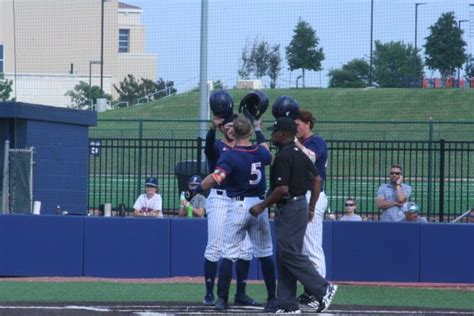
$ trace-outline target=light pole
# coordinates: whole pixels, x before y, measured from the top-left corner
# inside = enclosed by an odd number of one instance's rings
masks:
[[[371,13],[370,32],[370,61],[369,72],[369,76],[368,80],[369,86],[372,86],[372,81],[373,73],[372,68],[373,70],[373,16],[374,0],[371,0]]]
[[[458,89],[460,86],[460,68],[462,67],[458,67],[457,75]],[[470,21],[465,19],[463,20],[459,20],[458,23],[458,29],[461,30],[461,24],[467,22],[468,22]]]
[[[103,72],[104,52],[104,4],[105,0],[101,0],[101,30],[100,49],[100,65],[101,63],[100,72],[100,85],[101,93],[103,96]]]
[[[415,53],[417,56],[417,31],[418,11],[418,6],[425,5],[428,3],[415,3],[415,38],[414,43]]]
[[[92,73],[92,65],[95,64],[101,64],[102,66],[102,62],[100,61],[90,61],[89,64],[89,98],[90,106],[92,107]]]

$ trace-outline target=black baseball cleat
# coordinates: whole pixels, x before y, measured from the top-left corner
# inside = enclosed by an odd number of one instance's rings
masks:
[[[298,299],[299,304],[306,305],[307,305],[311,302],[314,301],[315,297],[305,292],[299,296]]]
[[[245,306],[260,306],[262,305],[247,295],[243,295],[245,296],[235,296],[234,301],[236,305]]]
[[[214,305],[214,299],[215,301],[214,295],[210,294],[209,294],[205,296],[203,300],[203,304],[207,306],[211,306]]]
[[[326,311],[329,307],[336,293],[338,287],[337,285],[329,284],[327,287],[326,293],[324,297],[322,299],[319,307],[317,310],[318,313]]]
[[[214,309],[219,311],[223,311],[227,309],[228,305],[227,304],[224,300],[223,298],[218,298],[215,303],[214,305]]]
[[[276,313],[276,312],[278,309],[278,303],[276,299],[277,298],[273,298],[268,300],[263,311],[266,313]]]

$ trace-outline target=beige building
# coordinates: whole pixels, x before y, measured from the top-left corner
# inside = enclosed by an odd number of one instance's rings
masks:
[[[104,44],[103,87],[105,92],[117,96],[112,84],[118,84],[128,74],[133,74],[137,79],[144,78],[156,80],[156,55],[146,53],[146,39],[144,26],[141,21],[142,9],[113,0],[16,0],[13,7],[13,0],[0,0],[0,72],[4,73],[6,78],[13,80],[16,66],[16,101],[62,106],[68,106],[71,99],[63,95],[80,81],[88,83],[90,78],[93,85],[100,86],[101,30],[101,5],[104,1]]]

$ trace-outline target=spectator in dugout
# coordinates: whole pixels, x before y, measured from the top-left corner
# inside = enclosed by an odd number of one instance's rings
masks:
[[[145,181],[145,193],[140,195],[137,199],[133,207],[134,209],[134,216],[139,217],[163,217],[162,206],[162,198],[158,192],[159,190],[158,185],[158,181],[156,177],[148,177]]]
[[[355,198],[350,197],[346,199],[345,204],[345,211],[344,215],[339,219],[342,221],[362,221],[362,217],[359,215],[355,214],[357,206],[357,204]]]
[[[205,211],[206,197],[199,193],[193,193],[196,187],[201,184],[202,180],[199,175],[194,175],[190,177],[188,184],[189,191],[188,192],[185,200],[180,200],[180,206],[178,215],[181,217],[187,216],[189,211],[192,216],[187,217],[204,217]]]
[[[424,217],[418,216],[418,211],[419,213],[420,209],[416,203],[410,202],[404,205],[403,209],[405,217],[405,218],[401,220],[401,222],[422,223],[426,223],[428,222],[426,218]]]
[[[382,210],[380,218],[381,221],[394,222],[400,221],[405,217],[402,208],[404,204],[408,201],[412,190],[411,186],[403,183],[403,176],[402,167],[397,164],[392,164],[390,171],[390,182],[379,187],[376,200],[376,204],[377,208]]]

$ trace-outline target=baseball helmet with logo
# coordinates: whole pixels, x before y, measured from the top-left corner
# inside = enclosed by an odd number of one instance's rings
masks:
[[[275,118],[284,117],[289,117],[293,119],[295,119],[297,116],[299,112],[299,105],[298,103],[293,97],[289,96],[279,96],[275,101],[272,106],[272,113]]]

